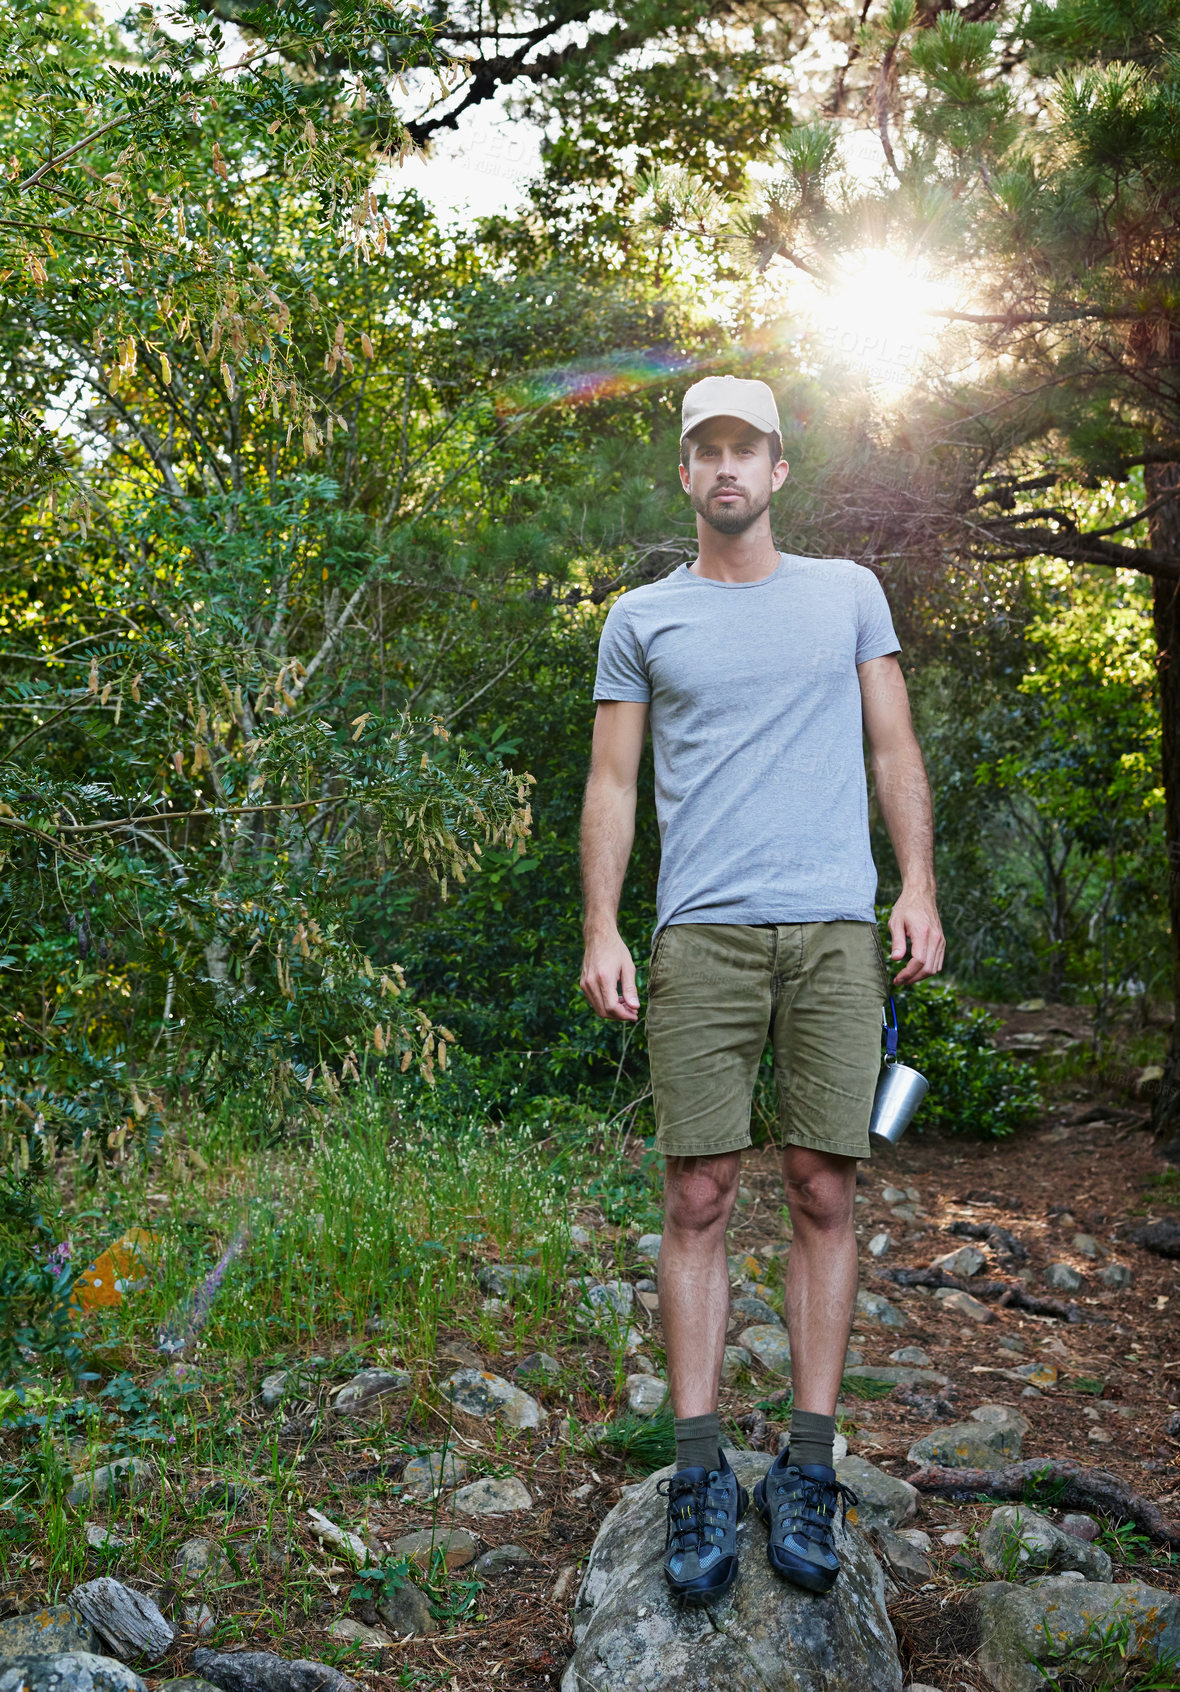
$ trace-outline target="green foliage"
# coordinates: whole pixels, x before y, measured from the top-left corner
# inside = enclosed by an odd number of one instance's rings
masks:
[[[562,1093],[612,1117],[643,1092],[646,1082],[643,1032],[595,1018],[578,989],[583,947],[579,893],[579,820],[593,714],[591,698],[598,618],[572,620],[539,643],[530,669],[490,703],[487,717],[464,740],[509,759],[526,754],[536,782],[529,853],[522,859],[492,858],[491,875],[475,878],[446,906],[399,930],[387,902],[373,919],[398,934],[398,951],[425,1010],[446,1017],[460,1038],[456,1074],[483,1108],[515,1117]],[[654,913],[658,844],[649,766],[644,768],[638,805],[636,842],[626,880],[620,917],[643,978]]]
[[[312,451],[323,441],[331,417],[307,383],[306,346],[290,335],[291,311],[278,290],[293,278],[289,247],[273,271],[263,252],[242,253],[238,197],[249,200],[262,176],[319,213],[325,231],[348,219],[346,244],[358,258],[384,250],[389,228],[371,186],[381,158],[403,153],[408,140],[387,78],[372,75],[371,41],[382,38],[391,69],[444,66],[433,45],[438,26],[418,8],[347,0],[326,16],[315,7],[257,4],[243,18],[249,33],[231,48],[220,22],[194,0],[175,0],[165,29],[151,8],[129,9],[118,27],[104,27],[80,0],[53,6],[0,3],[0,123],[19,144],[0,186],[8,258],[35,321],[60,314],[64,293],[75,324],[86,326],[112,394],[133,388],[145,373],[165,393],[172,385],[177,342],[191,348],[231,400],[243,390],[279,407]],[[49,454],[85,514],[88,492],[66,442]],[[295,67],[331,53],[338,72],[334,88],[316,87]],[[42,422],[25,420],[47,446]]]
[[[842,1380],[841,1391],[846,1397],[869,1401],[887,1397],[893,1392],[893,1384],[850,1375],[845,1375]]]
[[[952,985],[934,980],[901,991],[896,997],[900,1060],[922,1071],[930,1086],[911,1130],[930,1127],[997,1138],[1008,1137],[1040,1107],[1036,1078],[1023,1060],[996,1051],[993,1037],[1000,1023],[984,1011],[962,1007]]]
[[[69,1297],[76,1271],[70,1260],[69,1248],[58,1243],[53,1228],[43,1213],[47,1187],[47,1173],[42,1136],[31,1136],[23,1142],[26,1152],[25,1167],[0,1171],[0,1383],[10,1378],[31,1353],[47,1367],[61,1366],[76,1374],[81,1359]]]
[[[670,1405],[664,1404],[653,1416],[643,1417],[628,1411],[591,1430],[588,1437],[590,1449],[620,1462],[635,1473],[649,1474],[674,1462],[676,1451],[674,1418]]]
[[[349,1603],[366,1601],[376,1604],[394,1598],[412,1579],[411,1565],[406,1558],[389,1556],[378,1565],[368,1565],[358,1569],[354,1585],[349,1594]]]
[[[1150,1629],[1129,1616],[1118,1616],[1106,1623],[1096,1617],[1090,1619],[1083,1635],[1064,1649],[1047,1616],[1041,1621],[1044,1649],[1028,1659],[1034,1671],[1045,1682],[1059,1685],[1064,1678],[1075,1678],[1091,1692],[1173,1692],[1180,1669],[1180,1658],[1166,1652],[1158,1653],[1149,1645]]]
[[[1094,1541],[1116,1561],[1130,1563],[1149,1562],[1153,1554],[1153,1544],[1150,1537],[1140,1531],[1133,1522],[1111,1522],[1104,1525]]]

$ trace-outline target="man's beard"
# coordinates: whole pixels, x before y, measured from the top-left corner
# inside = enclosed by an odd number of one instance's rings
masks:
[[[694,496],[691,502],[698,514],[719,534],[736,535],[745,531],[768,510],[770,503],[769,491],[760,505],[754,502],[747,496],[743,496],[747,503],[740,505],[715,507],[711,510],[707,499],[703,501]]]

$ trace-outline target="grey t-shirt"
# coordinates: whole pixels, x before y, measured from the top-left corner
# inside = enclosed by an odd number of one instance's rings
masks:
[[[689,922],[750,924],[873,919],[877,875],[870,849],[858,663],[899,650],[886,598],[874,574],[851,561],[782,555],[776,572],[759,582],[732,585],[696,575],[685,566],[658,582],[624,593],[609,610],[600,641],[594,700],[650,702],[658,819],[662,845],[656,927]]]

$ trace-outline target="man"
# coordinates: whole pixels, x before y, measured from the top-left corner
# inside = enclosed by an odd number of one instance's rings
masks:
[[[768,1032],[772,1039],[782,1135],[784,1186],[794,1229],[784,1293],[795,1389],[788,1444],[755,1490],[754,1504],[769,1527],[770,1566],[799,1586],[822,1593],[838,1578],[833,1511],[854,1500],[833,1471],[834,1416],[857,1286],[853,1209],[857,1159],[869,1155],[868,1122],[880,1064],[881,1010],[890,979],[874,918],[876,873],[870,853],[863,739],[867,736],[875,787],[903,880],[889,923],[898,987],[941,970],[944,946],[935,900],[931,803],[886,600],[877,578],[854,562],[779,554],[770,533],[769,502],[788,477],[775,398],[766,383],[727,376],[700,380],[684,395],[680,477],[697,514],[699,558],[658,582],[627,593],[611,607],[600,642],[592,759],[582,823],[586,942],[581,987],[598,1015],[634,1023],[639,1013],[634,964],[617,928],[618,902],[633,839],[638,766],[650,711],[662,853],[646,1016],[658,1149],[666,1156],[665,1223],[658,1272],[678,1466],[669,1484],[665,1573],[674,1593],[695,1604],[724,1593],[737,1576],[736,1527],[749,1502],[720,1448],[718,1394],[729,1302],[725,1238],[749,1131],[751,1094]]]

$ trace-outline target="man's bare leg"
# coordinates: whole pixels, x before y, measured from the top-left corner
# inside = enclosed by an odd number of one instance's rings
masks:
[[[664,1230],[658,1268],[658,1285],[673,1413],[678,1420],[716,1413],[729,1307],[729,1283],[726,1253],[726,1231],[737,1193],[741,1153],[736,1151],[708,1157],[668,1157],[666,1161]]]
[[[833,1416],[840,1387],[858,1282],[858,1255],[854,1227],[856,1159],[789,1145],[783,1153],[784,1184],[793,1232],[786,1277],[785,1310],[790,1340],[795,1407]]]
[[[667,1480],[668,1516],[663,1570],[674,1594],[690,1604],[709,1602],[728,1590],[738,1573],[737,1529],[749,1499],[720,1449],[718,1395],[729,1304],[725,1233],[737,1193],[740,1151],[710,1157],[667,1157],[665,1184],[665,1222],[658,1269],[660,1301],[676,1435],[676,1473]]]
[[[786,1283],[786,1315],[791,1347],[794,1396],[788,1453],[779,1456],[754,1490],[754,1504],[769,1526],[767,1554],[773,1568],[794,1584],[817,1593],[829,1591],[841,1569],[833,1536],[834,1514],[857,1500],[833,1473],[834,1416],[855,1299],[858,1263],[853,1224],[856,1160],[789,1146],[783,1157],[784,1182],[793,1229]]]

